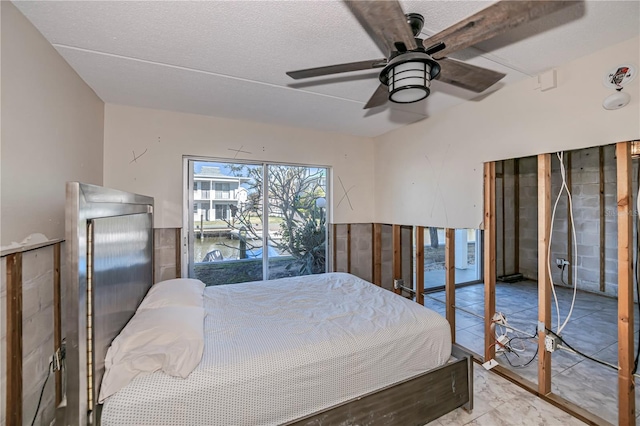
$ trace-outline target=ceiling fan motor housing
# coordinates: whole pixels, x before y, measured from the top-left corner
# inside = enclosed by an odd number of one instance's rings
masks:
[[[418,37],[422,30],[424,25],[424,18],[421,14],[415,13],[409,13],[405,15],[407,21],[411,28],[414,37]]]
[[[382,84],[387,85],[389,89],[389,98],[392,102],[401,103],[409,103],[416,102],[425,98],[430,94],[430,81],[438,76],[440,72],[440,65],[429,55],[423,51],[412,51],[399,54],[391,59],[387,65],[381,72],[379,78]]]

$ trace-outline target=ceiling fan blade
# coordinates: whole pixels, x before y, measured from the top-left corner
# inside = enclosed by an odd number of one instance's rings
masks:
[[[503,78],[505,74],[449,58],[443,58],[438,61],[441,67],[441,71],[436,80],[479,93],[482,92]]]
[[[351,1],[345,0],[346,4],[372,39],[384,54],[389,57],[392,51],[396,51],[415,50],[417,47],[412,31],[399,2],[395,0],[391,1]]]
[[[340,73],[364,70],[386,67],[387,61],[386,59],[379,59],[377,60],[371,60],[328,66],[306,69],[286,72],[292,79],[301,79],[322,76]]]
[[[388,89],[387,85],[380,84],[376,90],[370,98],[366,104],[363,109],[368,109],[376,107],[383,105],[387,102],[389,96]]]
[[[427,47],[443,41],[447,47],[438,53],[437,58],[442,58],[452,53],[493,37],[507,30],[580,2],[581,1],[535,0],[521,0],[513,1],[505,0],[496,3],[461,21],[425,40],[423,45]]]

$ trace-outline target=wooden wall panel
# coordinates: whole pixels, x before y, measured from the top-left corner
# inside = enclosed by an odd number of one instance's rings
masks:
[[[337,224],[333,226],[335,230],[334,239],[334,271],[339,272],[349,272],[349,225],[343,224]]]
[[[372,245],[373,245],[372,252],[373,261],[372,262],[372,274],[373,278],[372,282],[380,287],[382,284],[382,225],[378,223],[374,223],[372,226],[372,234],[373,232]]]
[[[401,239],[401,226],[393,224],[392,227],[392,233],[393,255],[393,280],[400,279],[402,278],[402,262]],[[392,287],[393,291],[397,294],[401,294],[401,290]]]
[[[351,273],[367,281],[373,281],[373,236],[371,224],[351,224]]]
[[[162,281],[181,277],[182,270],[181,265],[181,228],[154,228],[153,233],[153,282],[156,283]]]
[[[382,264],[381,279],[381,286],[392,291],[393,287],[393,238],[392,225],[384,224],[381,227],[381,260]]]

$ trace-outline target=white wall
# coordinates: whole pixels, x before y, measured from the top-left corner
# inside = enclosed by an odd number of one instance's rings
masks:
[[[64,208],[65,204],[65,181],[74,180],[97,184],[102,184],[104,104],[44,38],[9,1],[1,1],[1,96],[0,205],[0,245],[7,245],[14,241],[19,242],[32,233],[44,233],[50,238],[64,238],[65,230]],[[23,421],[31,423],[41,388],[47,373],[48,359],[54,349],[52,341],[53,326],[52,297],[53,254],[51,248],[25,253],[23,260]],[[0,423],[4,425],[6,412],[4,391],[6,383],[6,266],[4,257],[0,262]],[[53,381],[50,377],[36,425],[49,425],[54,415]]]
[[[331,166],[333,170],[333,195],[334,205],[339,203],[344,194],[339,177],[349,193],[352,209],[346,199],[334,211],[333,222],[372,222],[374,217],[374,198],[373,183],[374,145],[371,139],[286,127],[197,115],[107,104],[105,108],[104,186],[155,197],[154,227],[159,228],[182,227],[183,155],[205,156],[226,159],[272,161]],[[236,152],[231,149],[240,149],[249,153]],[[134,154],[141,157],[133,162]]]
[[[6,245],[13,241],[21,241],[31,233],[40,232],[51,238],[64,238],[64,225],[65,182],[71,180],[102,184],[103,103],[47,41],[9,1],[2,1],[2,39],[1,54],[2,68],[1,83],[2,87],[1,112],[1,232],[0,245]]]
[[[509,85],[480,101],[469,101],[418,123],[390,132],[376,139],[376,214],[375,221],[379,222],[459,228],[479,228],[483,218],[483,162],[606,144],[640,138],[640,77],[623,90],[632,95],[631,103],[625,108],[615,111],[606,111],[601,106],[603,99],[614,91],[602,85],[604,74],[617,65],[630,62],[639,65],[640,39],[635,38],[564,65],[557,70],[558,87],[546,92],[534,91],[534,80],[529,80]]]

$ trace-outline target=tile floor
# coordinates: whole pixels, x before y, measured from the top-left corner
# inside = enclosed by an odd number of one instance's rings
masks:
[[[430,423],[426,426],[457,426],[466,425],[499,426],[505,425],[512,426],[546,425],[553,426],[561,426],[584,425],[584,423],[496,374],[487,371],[475,363],[474,370],[474,408],[470,414],[461,408],[449,413]]]
[[[617,424],[617,371],[566,351],[555,351],[552,356],[552,386],[553,392],[596,414],[609,422]],[[571,318],[562,333],[563,338],[574,348],[592,357],[617,365],[617,300],[587,292],[578,292]],[[531,334],[535,333],[537,321],[537,282],[523,281],[516,283],[497,283],[496,288],[496,310],[505,313],[508,322],[514,327]],[[484,329],[482,319],[458,309],[456,316],[456,341],[461,345],[479,354],[484,353]],[[536,354],[537,342],[533,339],[524,339],[517,347],[523,350],[518,357],[514,354],[498,355],[496,361],[537,384],[537,358],[525,368],[509,367],[506,357],[515,365],[526,363]],[[484,309],[484,290],[482,284],[456,288],[456,306],[482,316]],[[562,324],[570,308],[573,291],[565,288],[557,288],[558,302]],[[425,306],[444,314],[444,303],[425,297]],[[556,310],[552,300],[552,330],[557,328]],[[428,295],[444,302],[444,291]],[[640,406],[640,392],[636,392],[636,406]],[[635,329],[639,330],[639,317],[635,315]],[[638,331],[635,341],[638,345]]]

